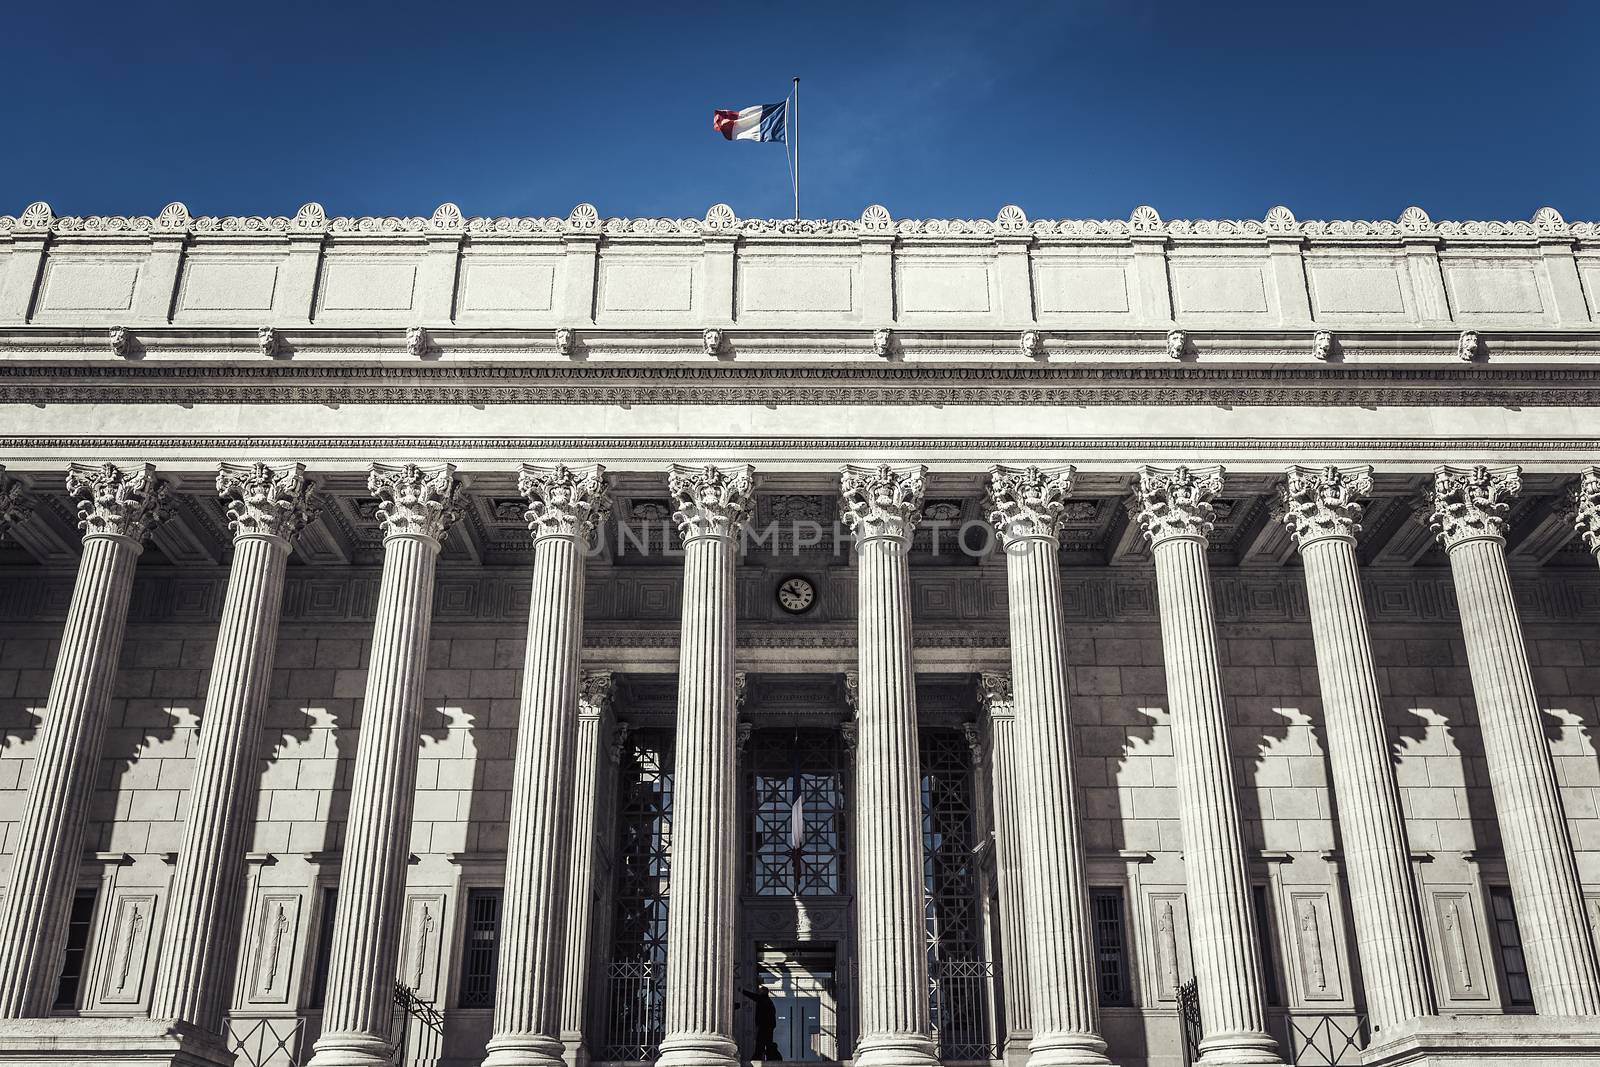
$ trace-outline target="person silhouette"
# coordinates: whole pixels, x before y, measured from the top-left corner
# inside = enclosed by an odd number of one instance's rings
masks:
[[[753,1002],[754,1010],[755,1037],[751,1056],[751,1060],[781,1061],[783,1057],[774,1040],[776,1025],[776,1006],[767,987],[759,987],[753,991],[741,991],[744,996]]]

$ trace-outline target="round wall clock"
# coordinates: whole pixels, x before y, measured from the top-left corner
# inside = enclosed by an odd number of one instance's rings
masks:
[[[779,606],[788,613],[798,615],[807,612],[815,602],[815,589],[811,581],[803,576],[794,575],[786,578],[779,584],[776,595]]]

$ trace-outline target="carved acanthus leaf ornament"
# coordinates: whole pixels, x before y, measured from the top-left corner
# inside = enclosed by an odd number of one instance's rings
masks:
[[[1282,517],[1293,541],[1302,545],[1315,540],[1332,537],[1353,540],[1361,528],[1359,521],[1363,511],[1360,500],[1372,492],[1371,466],[1338,467],[1330,465],[1321,467],[1294,466],[1288,471],[1285,482],[1278,488],[1283,511]]]
[[[78,502],[79,526],[85,539],[96,536],[113,536],[129,538],[143,544],[154,529],[169,516],[170,485],[156,476],[154,466],[145,464],[126,471],[112,464],[74,464],[70,466],[66,479],[67,493]]]
[[[674,504],[673,517],[684,539],[699,536],[738,537],[752,512],[754,501],[754,468],[748,465],[723,467],[708,464],[697,467],[676,464],[669,468],[668,488]]]
[[[1592,552],[1600,553],[1600,467],[1591,466],[1583,472],[1579,481],[1570,491],[1574,520],[1579,535]]]
[[[401,465],[373,464],[369,472],[368,491],[379,500],[377,516],[385,537],[416,536],[440,542],[450,527],[463,516],[465,504],[461,483],[456,479],[453,464],[421,465],[408,463]]]
[[[0,479],[0,540],[7,538],[13,528],[27,519],[34,511],[34,504],[26,495],[24,487],[20,481],[10,478]]]
[[[997,465],[990,468],[990,482],[984,510],[1004,543],[1027,538],[1056,537],[1065,515],[1067,498],[1072,490],[1075,468],[1069,465],[1042,467],[1037,466],[1011,467]]]
[[[258,462],[250,464],[220,463],[216,483],[217,491],[225,505],[235,540],[250,536],[267,536],[290,540],[316,515],[318,508],[312,500],[315,485],[305,477],[305,467],[298,463],[274,466]]]
[[[922,512],[926,469],[923,465],[880,465],[874,466],[847,465],[842,472],[842,519],[858,540],[876,537],[909,538]]]
[[[1011,672],[984,672],[980,674],[977,690],[978,701],[991,718],[1014,715],[1014,700]]]
[[[615,682],[614,673],[608,670],[586,670],[581,675],[578,702],[580,714],[595,716],[603,715],[610,708],[614,695]]]
[[[518,489],[530,504],[524,516],[534,537],[569,536],[587,542],[599,521],[610,511],[611,501],[604,467],[596,464],[571,467],[564,464],[548,465],[524,465],[519,476]]]
[[[1435,469],[1434,487],[1424,495],[1430,508],[1428,516],[1430,526],[1447,550],[1467,541],[1479,539],[1504,540],[1511,500],[1520,490],[1520,467],[1514,465],[1490,466],[1480,464],[1472,467],[1441,466]]]
[[[1223,467],[1212,465],[1194,468],[1184,466],[1168,469],[1145,466],[1140,468],[1136,493],[1140,508],[1137,517],[1140,527],[1153,545],[1177,537],[1206,539],[1214,526],[1214,507],[1211,502],[1223,487]]]

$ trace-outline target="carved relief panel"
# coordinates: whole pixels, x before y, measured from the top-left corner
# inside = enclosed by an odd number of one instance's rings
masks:
[[[1179,985],[1193,976],[1189,945],[1189,935],[1185,898],[1182,891],[1154,889],[1148,893],[1145,919],[1148,933],[1143,942],[1154,947],[1154,951],[1142,954],[1147,972],[1146,989],[1153,993],[1153,1000],[1159,1004],[1176,1004],[1176,991]]]
[[[104,913],[99,964],[99,980],[95,989],[94,1006],[147,1008],[153,959],[151,950],[159,931],[160,917],[157,910],[161,893],[151,886],[113,888],[109,906]]]
[[[443,992],[439,987],[439,964],[442,930],[444,925],[446,894],[441,890],[408,891],[406,902],[399,980],[413,990],[422,1001],[437,1002]]]
[[[248,978],[245,988],[247,1001],[253,1005],[285,1005],[290,1002],[292,989],[297,988],[294,971],[299,954],[296,949],[301,937],[302,894],[296,891],[269,891],[259,897],[249,934]]]
[[[1287,894],[1287,919],[1291,926],[1288,940],[1295,963],[1294,975],[1300,1001],[1312,1003],[1340,1002],[1346,998],[1340,947],[1343,942],[1342,931],[1336,922],[1336,911],[1329,892],[1321,889],[1289,887]]]
[[[1481,1004],[1492,999],[1494,982],[1485,969],[1486,954],[1482,941],[1483,928],[1475,895],[1467,887],[1433,887],[1428,890],[1430,930],[1435,948],[1436,971],[1446,1007],[1451,1001]]]

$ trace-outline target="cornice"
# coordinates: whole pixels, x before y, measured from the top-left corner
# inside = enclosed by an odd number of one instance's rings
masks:
[[[1527,221],[1434,221],[1419,207],[1409,207],[1395,220],[1298,220],[1286,206],[1273,207],[1262,219],[1163,219],[1153,207],[1140,205],[1125,219],[1029,219],[1019,207],[1007,205],[992,219],[894,219],[885,207],[870,204],[857,219],[741,219],[725,204],[715,204],[700,218],[602,218],[591,204],[579,204],[564,217],[467,217],[455,204],[441,204],[430,216],[330,217],[319,203],[307,203],[293,216],[191,216],[185,204],[173,202],[155,216],[57,216],[45,202],[34,202],[18,216],[0,215],[0,236],[115,237],[301,237],[527,239],[603,238],[607,240],[720,238],[829,240],[890,239],[921,241],[1032,239],[1042,241],[1123,241],[1148,237],[1209,241],[1306,239],[1337,241],[1395,241],[1420,238],[1488,242],[1560,239],[1584,241],[1600,238],[1600,222],[1567,222],[1555,208],[1542,207]]]
[[[53,364],[0,365],[0,403],[467,404],[750,405],[927,404],[954,405],[1257,405],[1483,407],[1600,405],[1600,367],[1479,368],[1466,375],[1454,368],[1361,367],[1029,366],[960,367],[616,366],[543,366],[474,364],[409,366],[247,365],[83,365]]]

